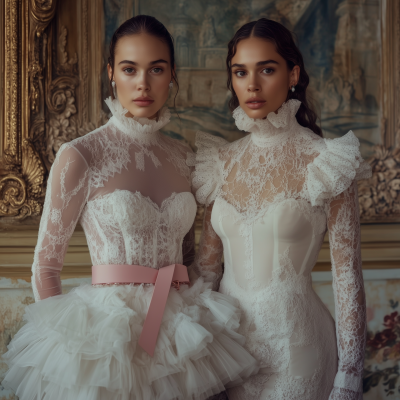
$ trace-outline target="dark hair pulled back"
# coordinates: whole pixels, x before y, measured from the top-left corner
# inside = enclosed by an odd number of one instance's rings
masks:
[[[116,47],[119,39],[126,36],[144,33],[154,36],[164,42],[168,45],[169,51],[172,75],[172,79],[175,83],[177,87],[177,91],[174,98],[174,106],[175,104],[175,99],[179,90],[179,85],[175,71],[175,56],[173,38],[164,25],[154,17],[146,15],[139,15],[129,19],[120,25],[114,33],[110,41],[108,62],[112,70],[112,74],[109,83],[109,87],[112,98],[114,99],[113,89],[111,84],[114,75],[115,53]]]
[[[232,93],[232,97],[228,105],[232,111],[239,106],[239,100],[233,88],[232,82],[231,61],[236,53],[238,43],[242,40],[252,37],[262,38],[270,41],[275,44],[277,52],[285,59],[290,70],[297,64],[300,68],[300,73],[299,80],[296,86],[295,93],[288,89],[288,95],[286,100],[295,99],[301,101],[301,105],[296,115],[297,122],[302,126],[308,128],[318,135],[322,137],[322,133],[321,128],[316,124],[317,116],[309,102],[306,91],[309,84],[309,77],[305,70],[303,58],[301,53],[295,43],[292,35],[289,30],[279,23],[265,18],[258,19],[260,20],[250,22],[242,26],[235,34],[228,45],[228,53],[226,63],[228,75],[227,86]]]

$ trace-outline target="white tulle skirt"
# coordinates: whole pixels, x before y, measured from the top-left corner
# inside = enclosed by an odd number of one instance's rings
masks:
[[[240,313],[237,302],[231,297],[210,290],[210,285],[200,278],[192,287],[181,286],[180,290],[171,289],[166,307],[153,359],[137,345],[153,292],[154,285],[129,285],[94,287],[86,284],[73,289],[70,293],[49,298],[28,306],[24,317],[26,322],[10,343],[3,359],[7,362],[9,369],[2,384],[16,393],[21,400],[102,400],[205,399],[224,390],[225,387],[240,384],[248,377],[258,371],[257,361],[242,347],[245,338],[236,332],[239,326]]]

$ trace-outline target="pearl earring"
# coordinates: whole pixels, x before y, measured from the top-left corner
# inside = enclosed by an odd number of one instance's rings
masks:
[[[173,87],[173,81],[171,80],[169,84],[169,88],[172,89]]]
[[[291,87],[291,91],[294,92],[295,92],[295,87],[293,84]]]
[[[116,89],[116,85],[115,81],[112,81],[111,83],[112,85],[114,98],[116,99],[118,98],[117,96]]]

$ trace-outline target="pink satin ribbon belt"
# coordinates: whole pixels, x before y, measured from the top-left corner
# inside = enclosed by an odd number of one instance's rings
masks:
[[[171,284],[179,290],[179,284],[189,284],[189,279],[186,266],[179,264],[173,264],[157,270],[149,267],[134,265],[98,265],[92,266],[92,285],[111,284],[140,284],[144,283],[149,284],[155,284],[154,291],[138,343],[152,358],[156,344]]]

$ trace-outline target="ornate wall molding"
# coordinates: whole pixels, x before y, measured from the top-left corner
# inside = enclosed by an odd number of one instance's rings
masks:
[[[4,149],[5,169],[12,171],[21,163],[21,152],[19,148],[20,140],[19,120],[20,114],[20,101],[21,97],[19,87],[19,67],[18,63],[19,59],[20,34],[19,29],[19,20],[20,6],[18,0],[6,0],[4,17],[5,27],[5,57],[4,80],[5,84],[4,103],[5,124],[6,128],[4,138]]]
[[[359,189],[360,215],[363,222],[400,222],[400,147],[392,149],[388,149],[383,146],[376,146],[375,155],[369,160],[373,173],[371,179],[360,181],[358,189]]]
[[[400,2],[396,0],[381,0],[381,37],[382,41],[381,52],[381,88],[382,124],[382,143],[387,147],[400,147],[400,115],[399,111],[400,107]]]
[[[40,215],[42,208],[42,204],[38,200],[42,194],[44,172],[44,168],[39,156],[28,139],[24,139],[22,145],[22,165],[20,174],[10,174],[5,176],[0,179],[0,216],[14,217],[17,219],[22,219],[28,216],[35,216]]]
[[[77,111],[75,104],[76,98],[75,89],[79,84],[78,75],[78,58],[77,53],[70,59],[66,50],[67,40],[67,27],[61,26],[57,44],[60,56],[60,60],[53,60],[56,73],[59,76],[50,82],[47,88],[46,95],[47,117],[45,143],[45,161],[49,170],[61,145],[74,139],[79,136],[77,121],[71,117],[75,115]]]
[[[96,73],[101,70],[101,52],[89,52],[89,43],[101,44],[101,33],[98,32],[102,25],[101,0],[71,0],[68,4],[54,0],[4,0],[1,16],[5,39],[4,49],[0,54],[0,60],[4,65],[4,124],[2,133],[4,148],[0,147],[0,217],[6,217],[6,224],[12,224],[13,219],[23,219],[28,216],[40,215],[44,198],[46,176],[61,145],[92,130],[102,122],[100,102],[95,95],[100,93],[100,72],[97,79],[89,74],[92,65],[96,65]],[[59,17],[67,11],[76,14],[74,18],[66,18],[67,26],[61,23]],[[68,43],[68,34],[72,32],[72,45]],[[97,99],[93,102],[89,101],[93,96]]]
[[[28,8],[33,5],[35,9],[35,17],[40,29],[36,30],[36,37],[40,36],[47,24],[40,20],[42,14],[48,19],[54,14],[54,8],[51,1],[34,1],[30,3],[18,0],[5,0],[3,22],[5,38],[4,43],[5,48],[3,64],[4,68],[4,123],[2,135],[4,144],[3,162],[0,166],[0,217],[10,217],[21,220],[27,216],[35,216],[40,214],[42,207],[40,199],[42,195],[45,169],[39,156],[29,138],[25,125],[29,116],[26,112],[29,108],[27,79],[28,74],[35,79],[39,79],[41,72],[39,63],[32,63],[30,70],[28,61],[29,47],[29,17]],[[39,96],[32,90],[32,112],[38,109],[36,105]],[[39,87],[33,82],[31,88]]]
[[[400,2],[395,0],[381,0],[381,60],[381,107],[382,111],[381,132],[382,145],[376,145],[374,155],[368,160],[372,168],[373,175],[369,180],[359,181],[359,197],[361,221],[366,223],[389,222],[400,222],[400,96]]]

